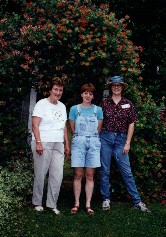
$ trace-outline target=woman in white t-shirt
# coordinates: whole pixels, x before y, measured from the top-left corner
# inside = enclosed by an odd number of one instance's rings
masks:
[[[37,211],[43,211],[42,203],[44,183],[46,176],[47,172],[49,172],[48,183],[47,195],[46,206],[52,209],[56,214],[60,214],[57,208],[57,202],[62,181],[63,175],[64,155],[64,151],[68,156],[69,152],[69,146],[66,123],[67,117],[66,109],[65,105],[58,100],[61,98],[63,91],[63,81],[59,78],[54,78],[51,82],[48,89],[50,93],[49,97],[42,99],[36,103],[32,116],[32,141],[31,145],[33,154],[34,162],[34,181],[32,203],[34,204]],[[65,141],[65,147],[63,146]]]

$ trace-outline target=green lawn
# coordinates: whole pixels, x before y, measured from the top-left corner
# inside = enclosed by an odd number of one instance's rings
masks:
[[[70,208],[69,203],[64,200],[59,202],[59,207],[62,213],[60,216],[55,215],[52,211],[47,209],[41,213],[37,212],[31,207],[27,207],[23,210],[16,226],[15,231],[11,232],[11,236],[38,237],[82,237],[86,236],[109,237],[166,237],[166,228],[165,224],[166,210],[165,206],[158,204],[154,204],[150,205],[151,213],[143,213],[137,210],[131,208],[130,204],[120,203],[116,203],[112,204],[110,211],[102,211],[101,208],[100,203],[95,203],[95,215],[90,216],[86,213],[84,209],[81,209],[79,213],[75,215],[70,214]]]
[[[42,212],[36,212],[31,204],[31,200],[17,213],[18,217],[8,234],[2,237],[87,237],[159,237],[166,237],[166,206],[158,203],[150,203],[148,206],[152,213],[144,213],[138,210],[133,209],[131,203],[125,200],[121,201],[114,200],[109,211],[103,211],[101,208],[101,198],[99,192],[95,190],[92,202],[92,207],[96,213],[92,216],[88,215],[85,210],[85,194],[83,189],[81,196],[81,204],[79,213],[75,215],[70,213],[70,209],[73,205],[74,200],[72,186],[72,171],[69,162],[65,162],[65,169],[64,178],[58,203],[58,207],[62,214],[59,216],[55,215],[50,209],[46,209]]]

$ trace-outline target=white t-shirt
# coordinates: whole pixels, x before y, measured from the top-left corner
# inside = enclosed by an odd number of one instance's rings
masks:
[[[67,118],[66,107],[62,102],[58,101],[57,100],[57,104],[55,105],[49,102],[47,98],[43,99],[41,99],[41,100],[37,102],[34,108],[32,116],[36,116],[42,118],[41,122],[39,126],[40,135],[41,141],[46,142],[63,142],[64,140],[64,129]],[[33,132],[32,133],[32,140],[36,140],[35,139]]]

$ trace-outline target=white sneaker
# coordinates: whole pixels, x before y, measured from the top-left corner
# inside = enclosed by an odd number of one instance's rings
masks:
[[[35,206],[35,210],[40,212],[43,211],[43,207],[41,206]]]
[[[56,208],[52,209],[53,211],[56,215],[60,215],[61,214],[59,210]]]
[[[105,199],[107,200],[103,201],[102,205],[102,209],[105,210],[109,210],[110,208],[110,200],[109,199]]]
[[[143,202],[139,202],[138,204],[134,204],[133,208],[134,207],[136,209],[138,209],[144,212],[151,212]]]

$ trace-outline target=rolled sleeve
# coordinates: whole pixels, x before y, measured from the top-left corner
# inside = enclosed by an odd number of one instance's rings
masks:
[[[138,119],[138,117],[134,106],[132,103],[130,104],[131,108],[129,112],[128,119],[128,124],[135,123]]]

